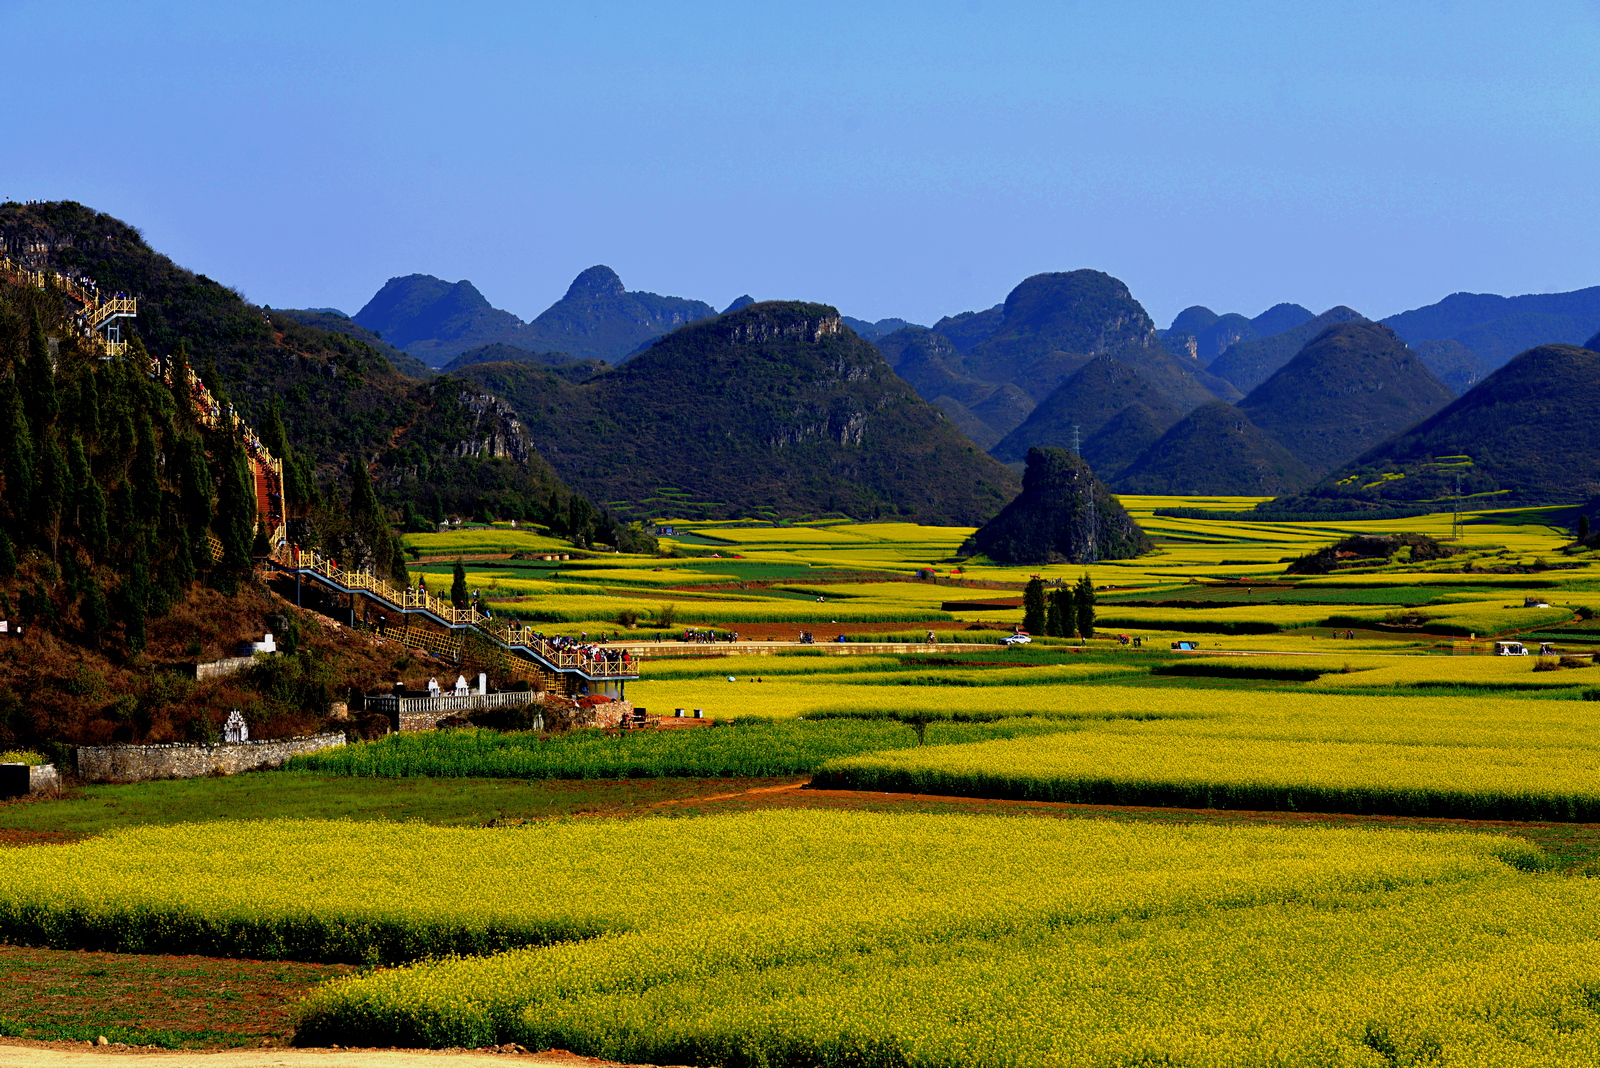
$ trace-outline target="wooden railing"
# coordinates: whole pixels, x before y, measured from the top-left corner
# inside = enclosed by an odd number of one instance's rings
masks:
[[[401,590],[368,571],[340,567],[335,559],[319,552],[291,547],[273,555],[279,566],[313,572],[326,578],[343,589],[364,591],[383,604],[400,611],[422,611],[451,627],[470,628],[493,645],[505,651],[525,650],[558,670],[574,670],[590,676],[631,678],[637,674],[633,656],[627,662],[607,659],[603,650],[575,649],[559,646],[548,639],[535,636],[525,626],[491,623],[488,617],[472,608],[457,608],[450,602],[419,587]]]

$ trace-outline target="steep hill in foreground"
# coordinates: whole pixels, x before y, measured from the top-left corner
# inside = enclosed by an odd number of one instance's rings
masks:
[[[410,377],[422,379],[429,377],[435,372],[420,360],[383,340],[378,334],[361,326],[334,309],[269,309],[271,313],[288,318],[304,326],[344,335],[362,343],[382,355],[395,370]]]
[[[1063,449],[1045,447],[1028,451],[1021,493],[961,547],[964,554],[979,552],[998,562],[1016,564],[1082,563],[1135,557],[1152,549],[1151,541],[1082,460]]]
[[[1451,498],[1459,477],[1462,494],[1494,494],[1495,503],[1579,502],[1600,492],[1600,422],[1593,415],[1600,407],[1600,353],[1570,345],[1549,345],[1525,351],[1435,415],[1344,465],[1305,493],[1270,503],[1272,510],[1328,512],[1397,507]]]
[[[1299,459],[1253,424],[1247,415],[1231,405],[1218,401],[1198,408],[1176,424],[1110,482],[1117,493],[1180,495],[1264,495],[1292,492],[1310,484],[1315,476]]]
[[[1342,322],[1363,321],[1363,316],[1348,307],[1337,306],[1297,326],[1268,337],[1239,341],[1231,346],[1208,367],[1210,372],[1229,381],[1245,394],[1252,391],[1293,358],[1309,341],[1331,325]]]
[[[1177,421],[1185,412],[1136,370],[1108,355],[1093,359],[1035,408],[1026,421],[1005,437],[991,452],[1002,461],[1023,460],[1034,446],[1046,446],[1072,449],[1076,440],[1079,447],[1115,416],[1131,405],[1140,403],[1156,418],[1166,418],[1166,426]]]
[[[1317,336],[1288,363],[1237,405],[1254,423],[1320,476],[1433,414],[1454,399],[1454,394],[1434,377],[1415,354],[1386,326],[1367,321],[1332,325]]]
[[[74,202],[0,205],[0,244],[11,250],[26,249],[30,265],[94,278],[103,291],[124,291],[138,298],[138,316],[125,330],[156,356],[171,356],[187,345],[189,362],[264,435],[278,412],[289,449],[288,489],[292,513],[347,497],[350,459],[382,457],[371,474],[385,503],[398,507],[409,501],[421,512],[432,511],[436,499],[445,510],[469,515],[484,505],[548,500],[551,493],[568,496],[550,468],[518,439],[520,428],[496,400],[458,378],[420,382],[398,373],[378,350],[349,335],[305,325],[290,316],[250,305],[232,289],[181,267],[148,246],[137,229]]]
[[[795,302],[765,302],[678,329],[623,365],[576,385],[543,370],[518,364],[480,364],[464,369],[463,375],[513,402],[534,441],[568,482],[632,515],[659,515],[683,507],[657,496],[664,487],[687,491],[707,515],[795,515],[839,512],[856,517],[906,515],[922,522],[977,525],[996,512],[1015,491],[1018,481],[1009,470],[971,445],[943,415],[894,374],[877,348],[855,336],[831,307]]]
[[[529,324],[491,305],[468,280],[452,284],[425,274],[393,278],[354,316],[354,320],[433,366],[441,366],[455,355],[490,343],[502,343],[530,351],[560,351],[577,358],[618,362],[651,339],[685,323],[717,314],[714,308],[700,301],[627,290],[615,272],[602,264],[579,273],[564,296]]]

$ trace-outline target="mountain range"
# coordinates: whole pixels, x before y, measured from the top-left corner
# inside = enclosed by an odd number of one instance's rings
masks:
[[[625,289],[619,276],[607,266],[594,266],[578,274],[563,297],[527,324],[509,312],[493,308],[470,281],[449,282],[421,273],[390,279],[352,320],[433,367],[443,366],[454,355],[489,344],[505,344],[529,351],[559,351],[575,358],[619,362],[649,340],[683,324],[716,315],[715,309],[704,302]]]

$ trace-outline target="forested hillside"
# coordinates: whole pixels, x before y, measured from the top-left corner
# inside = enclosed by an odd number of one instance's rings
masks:
[[[393,519],[409,506],[420,515],[492,513],[520,518],[542,518],[553,494],[563,502],[569,493],[525,437],[513,412],[461,378],[437,378],[425,383],[399,373],[378,349],[345,333],[329,331],[247,303],[237,292],[178,265],[149,247],[137,229],[81,205],[63,202],[0,205],[0,243],[11,250],[27,249],[35,265],[95,279],[103,291],[123,291],[138,297],[138,316],[131,329],[153,355],[168,356],[186,345],[189,361],[214,391],[224,394],[285,461],[289,511],[308,520],[299,531],[308,544],[324,539],[349,559],[370,559],[381,569],[387,567],[385,547],[353,544],[346,508],[353,462],[368,469],[380,500]]]

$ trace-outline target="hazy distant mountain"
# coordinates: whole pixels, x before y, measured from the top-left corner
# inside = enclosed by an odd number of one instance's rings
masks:
[[[1183,416],[1185,410],[1133,368],[1109,356],[1096,357],[1043,400],[1022,423],[990,451],[1001,461],[1023,460],[1031,448],[1041,446],[1078,448],[1116,415],[1137,402],[1170,425]]]
[[[1169,333],[1187,332],[1197,334],[1217,321],[1219,315],[1207,307],[1201,306],[1192,306],[1185,309],[1176,316],[1169,327]]]
[[[1299,459],[1254,424],[1245,413],[1225,402],[1217,401],[1195,409],[1176,424],[1110,482],[1119,494],[1266,496],[1294,492],[1310,484],[1315,476]]]
[[[1292,360],[1237,404],[1256,426],[1283,445],[1316,474],[1323,474],[1433,414],[1455,398],[1455,394],[1438,380],[1390,328],[1372,322],[1351,322],[1332,325],[1315,337]]]
[[[441,365],[457,354],[490,343],[506,344],[529,351],[561,351],[579,359],[598,359],[614,362],[625,358],[644,343],[680,325],[717,314],[711,306],[700,301],[625,290],[619,277],[609,267],[595,266],[579,274],[562,299],[526,325],[513,314],[492,307],[469,281],[451,283],[423,274],[391,279],[354,318],[356,322],[435,367]]]
[[[1289,303],[1279,303],[1252,319],[1251,324],[1259,337],[1269,337],[1302,325],[1315,317],[1315,313],[1297,304]]]
[[[1182,412],[1215,399],[1238,400],[1243,393],[1208,372],[1175,337],[1176,356],[1158,338],[1148,315],[1122,282],[1100,271],[1083,270],[1035,275],[1016,286],[1001,306],[942,319],[929,331],[902,330],[877,340],[890,362],[928,400],[939,405],[979,443],[992,446],[1023,423],[1031,411],[1095,358],[1107,354],[1142,376],[1162,397],[1151,402],[1152,411],[1175,407]],[[1097,425],[1131,402],[1131,398],[1105,412]],[[1019,460],[1027,445],[1007,449]],[[983,423],[983,430],[973,430],[974,421]]]
[[[1308,491],[1273,507],[1318,512],[1396,507],[1451,497],[1459,477],[1462,494],[1501,494],[1487,499],[1499,507],[1532,502],[1578,502],[1600,493],[1600,422],[1593,415],[1600,407],[1600,353],[1571,345],[1548,345],[1523,352],[1439,412],[1340,467]]]
[[[1337,306],[1293,328],[1274,335],[1236,342],[1207,368],[1213,374],[1226,379],[1245,392],[1253,390],[1289,361],[1313,338],[1329,326],[1342,322],[1364,321],[1361,315],[1348,307]]]
[[[1441,339],[1418,342],[1411,347],[1423,362],[1443,383],[1459,394],[1464,393],[1494,370],[1480,356],[1456,340]]]
[[[1381,320],[1414,347],[1422,341],[1453,339],[1477,355],[1490,367],[1499,367],[1512,356],[1535,346],[1558,343],[1580,344],[1600,327],[1600,286],[1570,292],[1506,297],[1490,294],[1455,293],[1434,304],[1393,315]]]
[[[886,318],[873,323],[847,316],[842,316],[843,322],[865,340],[874,341],[898,330],[918,325],[899,318]]]
[[[493,308],[470,281],[448,282],[432,276],[417,274],[390,279],[352,319],[355,323],[382,336],[385,341],[412,354],[432,366],[438,366],[454,354],[498,338],[522,325],[516,315]]]
[[[840,512],[861,518],[896,514],[938,524],[977,525],[993,514],[1017,491],[1016,475],[965,439],[945,416],[894,374],[880,351],[848,330],[833,307],[795,302],[763,302],[674,331],[631,360],[575,385],[528,363],[483,363],[464,368],[459,375],[477,383],[489,383],[513,404],[540,450],[598,501],[617,502],[627,515],[663,514],[701,501],[708,516],[750,515],[764,510],[787,516]],[[688,498],[658,499],[662,487],[688,492]]]
[[[965,312],[939,320],[931,329],[946,336],[959,352],[969,352],[975,345],[991,336],[999,327],[1004,317],[1004,304],[1000,304],[986,310],[978,312]]]
[[[1229,313],[1220,316],[1209,325],[1197,333],[1198,358],[1202,364],[1209,365],[1233,345],[1241,341],[1254,339],[1259,336],[1249,319],[1237,313]]]

